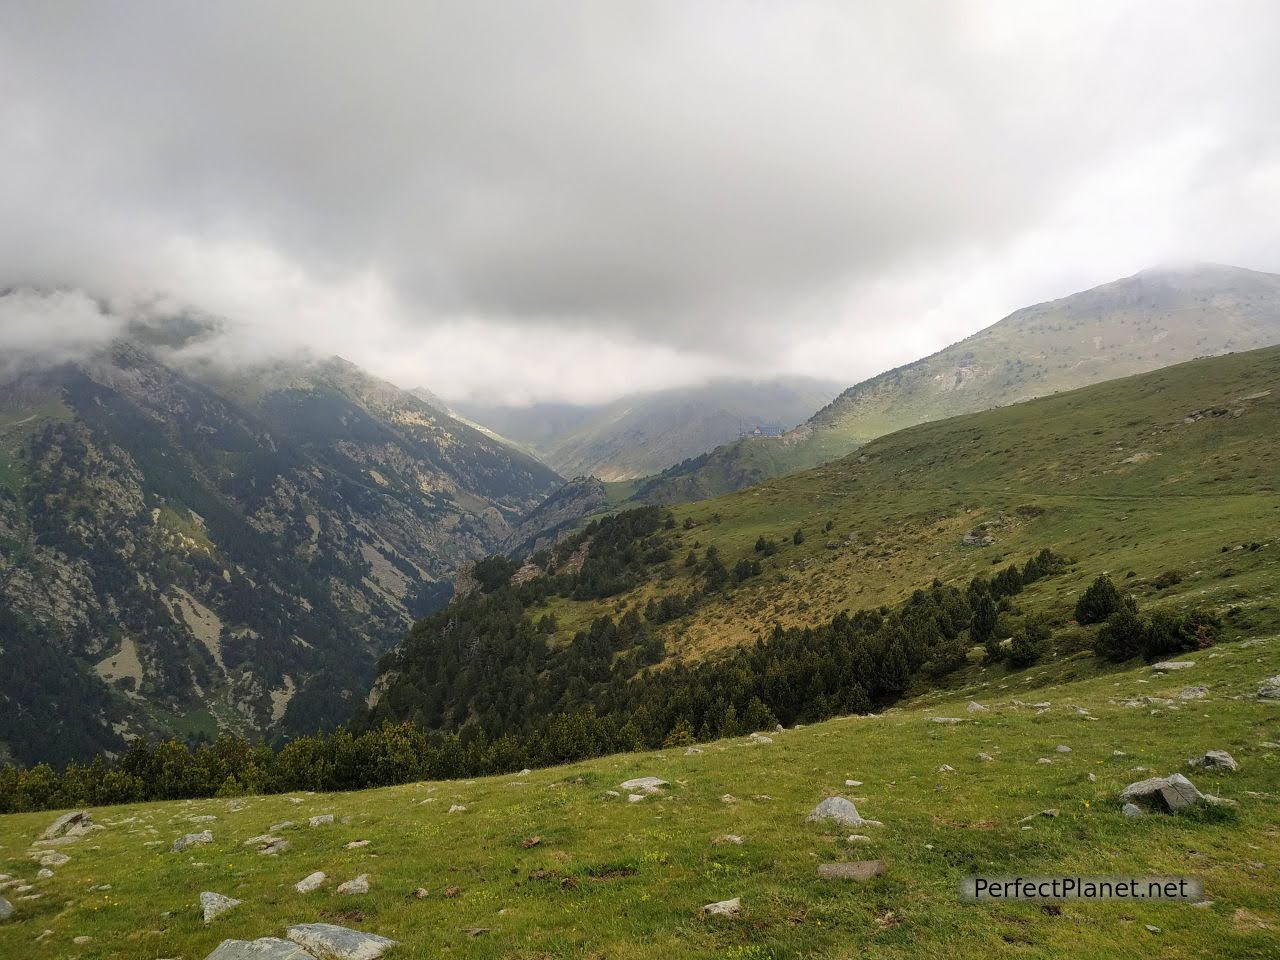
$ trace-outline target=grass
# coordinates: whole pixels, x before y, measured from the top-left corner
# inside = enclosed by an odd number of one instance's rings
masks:
[[[775,735],[767,746],[736,739],[705,745],[700,756],[678,750],[611,757],[536,773],[463,782],[421,783],[351,794],[279,796],[150,804],[93,811],[106,829],[64,849],[73,859],[48,880],[36,880],[27,845],[55,816],[51,812],[0,817],[0,870],[35,884],[41,899],[17,902],[17,915],[0,926],[0,956],[135,960],[204,957],[221,939],[280,935],[289,923],[326,920],[390,936],[404,944],[393,956],[481,958],[584,957],[1181,957],[1264,957],[1280,950],[1280,879],[1273,868],[1280,853],[1280,751],[1260,745],[1280,738],[1280,705],[1254,698],[1260,680],[1280,672],[1280,636],[1256,645],[1227,644],[1192,656],[1195,668],[1163,677],[1142,666],[1102,673],[1090,658],[1065,658],[1020,674],[973,669],[960,689],[929,695],[878,717],[849,717]],[[962,903],[956,891],[960,877],[975,874],[1186,875],[1202,878],[1210,904],[1069,902],[1056,914],[1034,905]],[[1201,789],[1240,801],[1239,809],[1215,816],[1122,818],[1116,797],[1127,782],[1186,768],[1186,759],[1213,747],[1229,749],[1242,766],[1234,775],[1187,771]],[[885,821],[868,844],[850,844],[839,831],[803,822],[815,802],[834,792],[855,797],[862,815]],[[817,863],[875,857],[888,861],[886,875],[862,884],[818,880]],[[633,804],[609,794],[623,779],[654,774],[672,782],[668,793]],[[277,857],[262,857],[242,842],[286,818],[303,825],[283,830],[292,847]],[[199,920],[199,891],[214,890],[246,902],[207,926]],[[203,828],[198,816],[211,816],[215,844],[172,854],[174,837]],[[1192,683],[1209,687],[1209,699],[1123,706],[1126,697],[1172,697]],[[699,906],[741,896],[743,918],[700,920]],[[373,890],[366,896],[342,897],[333,887],[368,872]],[[304,897],[292,885],[316,869],[331,877],[322,890]],[[307,828],[307,816],[333,812],[340,818],[332,827]],[[927,722],[936,715],[966,718],[952,727]],[[966,713],[970,697],[989,705],[987,713]],[[727,833],[743,837],[741,846],[713,842]],[[1061,816],[1019,821],[1048,807]],[[1050,701],[1044,713],[1014,703]],[[364,849],[345,849],[356,838],[371,841]]]

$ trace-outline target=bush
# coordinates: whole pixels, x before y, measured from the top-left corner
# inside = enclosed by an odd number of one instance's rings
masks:
[[[1108,617],[1096,640],[1094,650],[1097,655],[1113,662],[1122,662],[1138,655],[1143,650],[1145,630],[1144,623],[1139,616],[1136,603],[1130,598],[1124,598],[1117,609]]]
[[[1180,571],[1172,570],[1167,570],[1158,575],[1151,583],[1158,590],[1162,590],[1182,582],[1183,576]]]
[[[1107,575],[1103,574],[1096,578],[1080,597],[1075,607],[1074,618],[1080,625],[1089,625],[1103,622],[1119,609],[1122,603],[1121,594]]]
[[[1052,633],[1043,619],[1035,618],[1026,621],[1021,629],[1013,636],[1007,656],[1009,665],[1015,669],[1023,669],[1035,663],[1045,654]]]
[[[805,537],[803,532],[801,529],[797,528],[793,534],[792,539],[794,545],[799,545],[803,544]]]

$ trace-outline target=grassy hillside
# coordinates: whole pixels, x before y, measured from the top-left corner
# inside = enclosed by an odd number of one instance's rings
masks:
[[[4,890],[16,913],[0,925],[0,956],[133,960],[202,958],[223,939],[281,936],[289,923],[326,921],[392,937],[402,944],[387,957],[451,956],[463,958],[647,957],[1265,957],[1280,948],[1280,904],[1277,702],[1256,699],[1260,681],[1280,672],[1280,635],[1200,651],[1189,670],[1163,675],[1144,667],[1100,674],[1089,658],[1070,658],[1020,674],[970,669],[956,687],[877,717],[849,717],[773,735],[771,744],[741,738],[705,745],[701,754],[677,750],[617,756],[528,775],[410,785],[361,793],[202,800],[94,810],[102,830],[61,848],[71,859],[42,880],[25,852],[54,813],[0,817],[0,870],[32,890]],[[969,875],[1176,875],[1202,879],[1208,903],[965,904],[957,896],[958,881]],[[1125,819],[1117,793],[1132,780],[1184,770],[1201,789],[1238,802],[1238,808]],[[854,830],[804,822],[816,802],[835,793],[853,797],[861,814],[884,823]],[[885,874],[864,883],[818,879],[818,863],[883,858]],[[1209,749],[1228,749],[1241,765],[1237,773],[1214,774],[1188,769],[1186,760]],[[670,782],[669,788],[634,804],[612,793],[627,778],[653,775]],[[197,898],[204,889],[245,901],[209,924],[201,922]],[[272,827],[291,845],[273,857],[244,844]],[[699,907],[740,896],[742,917],[700,919]],[[214,843],[171,853],[174,838],[208,827]],[[317,869],[329,875],[322,888],[304,896],[292,885]],[[368,873],[369,894],[339,895],[336,885]],[[1208,688],[1203,700],[1180,699],[1188,684]],[[338,821],[311,829],[306,818],[331,812]],[[958,725],[931,724],[933,716],[960,717]],[[990,709],[968,713],[971,698]]]
[[[871,439],[920,423],[991,408],[1151,370],[1195,358],[1257,348],[1280,342],[1280,276],[1218,265],[1202,264],[1188,267],[1157,268],[1055,301],[1030,306],[939,352],[855,385],[780,440],[748,440],[728,445],[651,480],[640,493],[645,502],[673,503],[721,494],[763,479],[838,459]]]
[[[1280,568],[1280,347],[1189,363],[999,409],[915,427],[880,438],[843,460],[711,500],[674,507],[678,533],[673,562],[642,586],[605,601],[551,600],[550,607],[562,624],[579,625],[604,611],[614,615],[663,595],[687,593],[699,579],[681,563],[688,551],[715,546],[727,564],[759,556],[752,547],[761,536],[774,541],[778,552],[760,559],[764,572],[663,628],[667,649],[686,657],[756,640],[777,624],[796,627],[847,610],[892,603],[935,576],[962,581],[1047,546],[1081,562],[1054,583],[1064,597],[1108,569],[1141,597],[1172,604],[1199,601],[1239,608],[1260,622],[1277,623],[1275,584]],[[1181,581],[1160,590],[1151,581],[1170,569],[1181,574]],[[804,533],[802,545],[791,542],[796,528]],[[1240,545],[1267,544],[1254,552]]]

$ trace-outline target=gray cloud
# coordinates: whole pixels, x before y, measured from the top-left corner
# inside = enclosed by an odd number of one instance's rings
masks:
[[[850,381],[991,322],[1012,308],[1174,257],[1217,259],[1277,270],[1280,233],[1280,9],[1273,4],[829,3],[472,3],[236,3],[10,4],[0,16],[0,260],[13,275],[0,282],[75,285],[126,300],[160,291],[232,318],[241,354],[332,348],[400,380],[459,392],[597,399],[630,386],[663,386],[720,373],[810,372]]]

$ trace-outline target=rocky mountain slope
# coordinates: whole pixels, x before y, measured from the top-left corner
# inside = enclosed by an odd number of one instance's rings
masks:
[[[650,502],[681,502],[717,495],[774,476],[837,459],[871,439],[911,425],[990,408],[1150,370],[1198,357],[1252,349],[1280,342],[1280,276],[1210,263],[1189,266],[1156,268],[1057,300],[1030,306],[937,353],[856,384],[780,439],[744,439],[672,468],[643,485],[638,499]]]
[[[576,406],[561,404],[538,404],[526,407],[462,405],[464,416],[525,447],[564,476],[591,475],[608,482],[650,475],[758,429],[779,433],[798,424],[816,408],[838,393],[837,384],[801,377],[788,377],[765,381],[723,380],[700,386],[627,396],[604,406]]]
[[[504,546],[524,515],[561,483],[550,469],[340,360],[251,371],[238,376],[167,365],[136,342],[119,342],[91,360],[18,376],[0,388],[0,754],[57,761],[103,748],[118,749],[129,733],[301,732],[345,720],[369,686],[377,656],[396,641],[411,621],[448,598],[450,576],[461,565]]]

